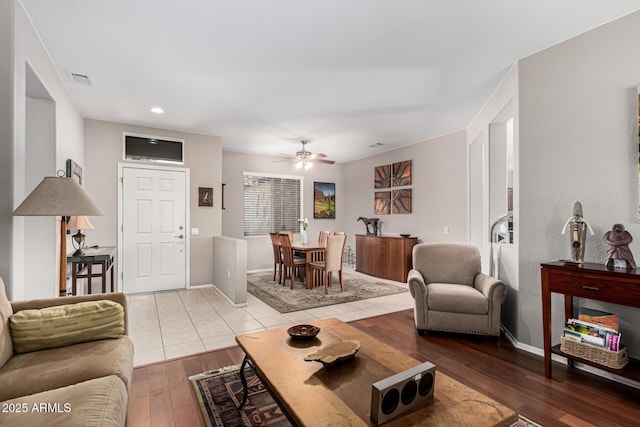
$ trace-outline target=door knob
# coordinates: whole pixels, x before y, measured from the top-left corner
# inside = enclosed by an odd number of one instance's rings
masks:
[[[174,237],[181,239],[185,238],[183,237],[185,236],[181,234],[177,236]]]

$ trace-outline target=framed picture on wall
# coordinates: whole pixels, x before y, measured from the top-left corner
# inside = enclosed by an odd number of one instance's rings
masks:
[[[71,159],[67,159],[66,164],[66,177],[71,177],[75,179],[81,186],[82,184],[82,176],[83,172],[82,167],[81,167]]]
[[[213,206],[213,188],[209,187],[198,187],[198,206],[211,207]]]
[[[335,219],[335,183],[318,182],[314,182],[314,218],[319,219]]]

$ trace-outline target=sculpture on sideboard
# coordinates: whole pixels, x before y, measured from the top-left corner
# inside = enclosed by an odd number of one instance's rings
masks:
[[[635,268],[636,266],[633,255],[629,248],[629,244],[634,240],[628,231],[626,231],[624,225],[620,224],[614,224],[611,231],[606,232],[604,236],[604,240],[607,246],[607,254],[606,265],[617,267],[619,266],[617,261],[621,261],[625,268]]]
[[[581,264],[584,264],[584,257],[586,241],[586,232],[588,228],[591,235],[595,235],[589,224],[584,220],[581,202],[577,201],[574,203],[573,216],[568,219],[563,228],[562,233],[564,235],[568,227],[570,230],[569,239],[570,237],[570,247],[571,261]]]
[[[365,224],[366,228],[366,234],[369,235],[377,235],[378,233],[378,226],[379,218],[371,218],[359,217],[356,221],[361,221]]]

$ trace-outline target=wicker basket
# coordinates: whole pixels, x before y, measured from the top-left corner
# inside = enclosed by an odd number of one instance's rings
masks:
[[[580,358],[614,369],[621,369],[629,362],[626,347],[616,352],[603,348],[588,344],[575,341],[561,337],[561,345],[560,349],[564,353]]]

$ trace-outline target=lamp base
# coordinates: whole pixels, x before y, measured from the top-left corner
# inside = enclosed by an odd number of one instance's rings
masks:
[[[74,258],[76,256],[83,256],[85,255],[83,251],[81,250],[83,249],[77,249],[73,254]]]

